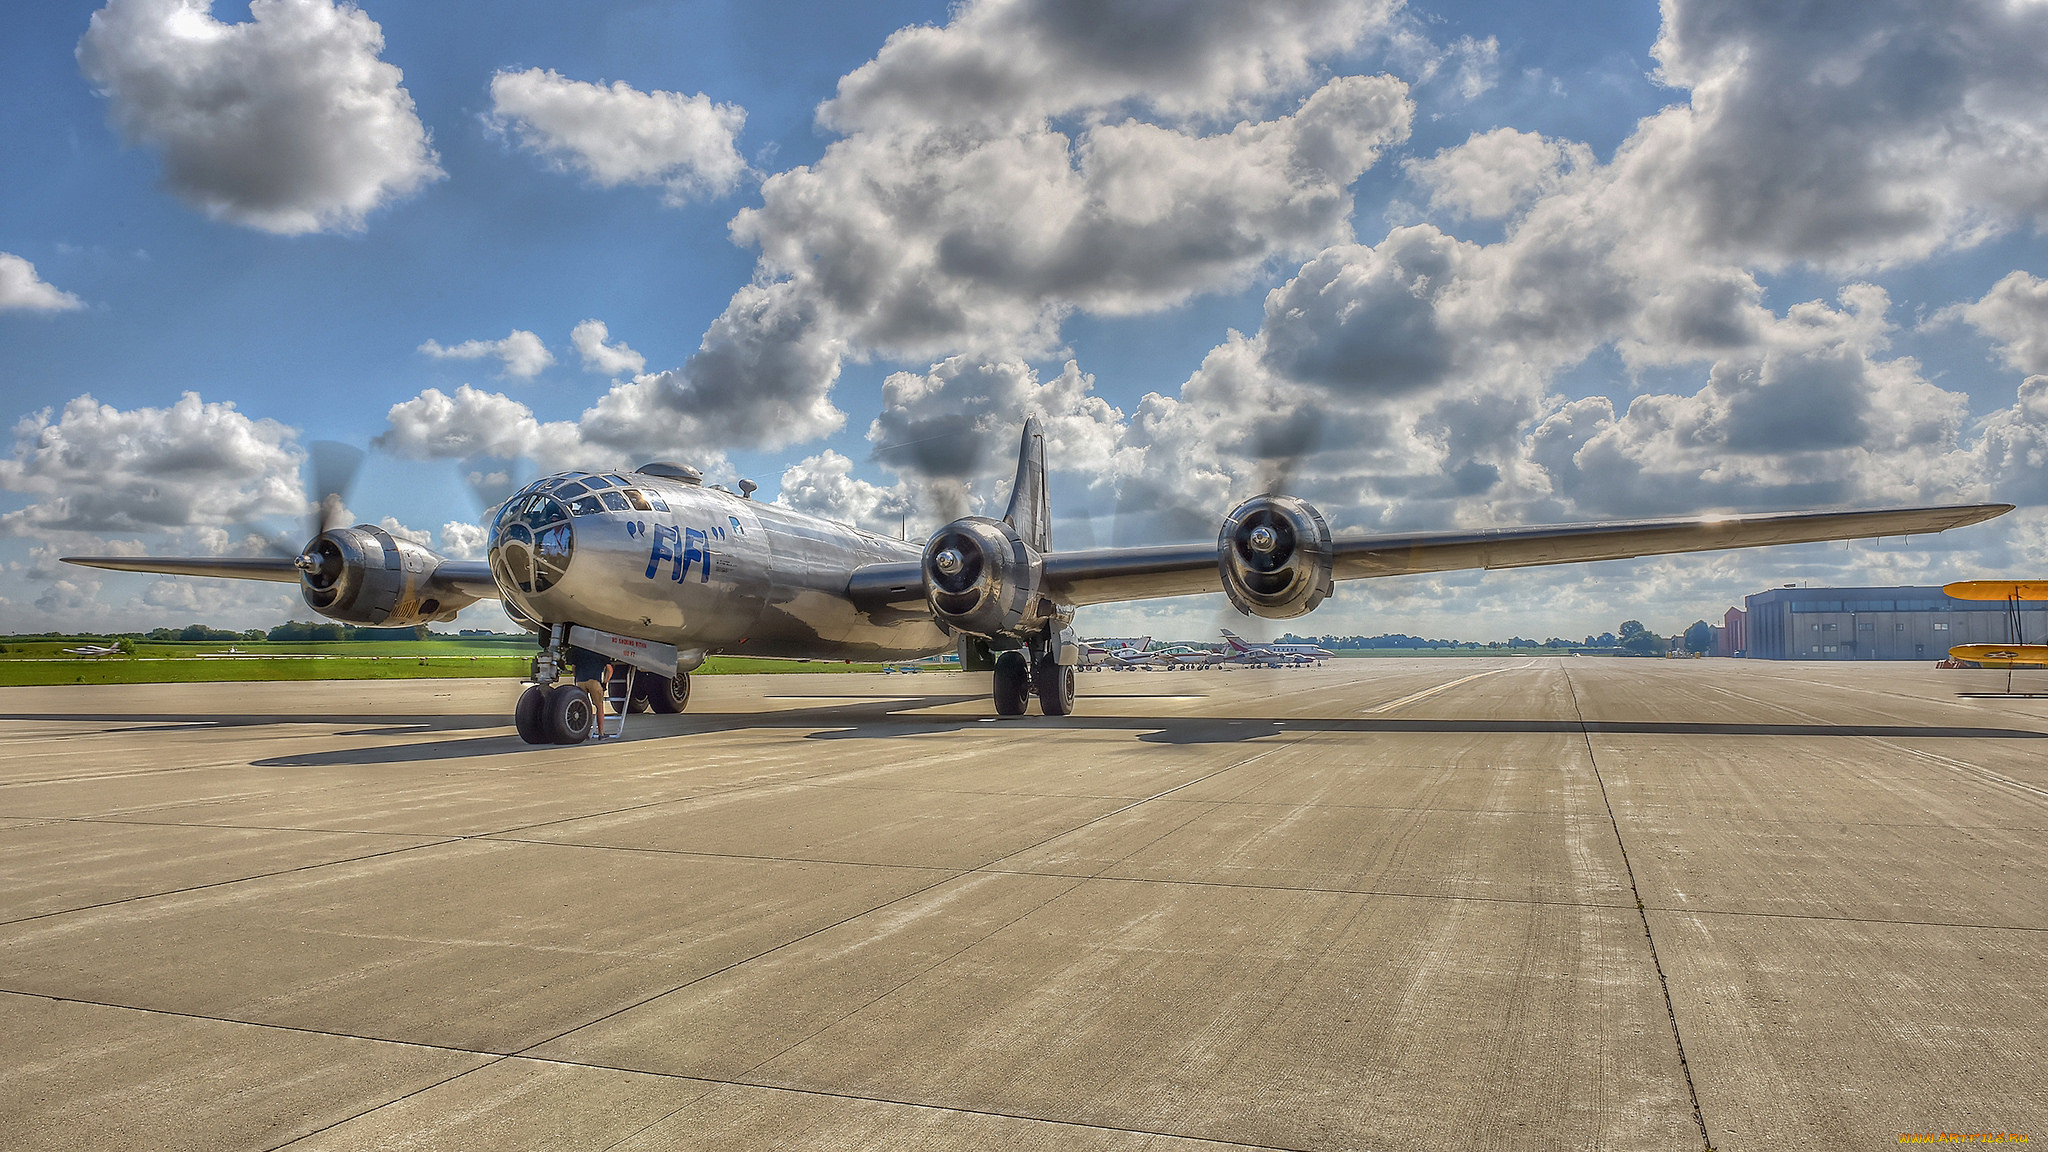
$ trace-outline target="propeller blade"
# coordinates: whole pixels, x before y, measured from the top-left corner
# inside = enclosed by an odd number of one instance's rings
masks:
[[[346,495],[364,458],[364,451],[349,444],[332,441],[315,441],[308,445],[311,464],[311,492],[317,505],[310,523],[309,540],[332,528],[341,526]]]

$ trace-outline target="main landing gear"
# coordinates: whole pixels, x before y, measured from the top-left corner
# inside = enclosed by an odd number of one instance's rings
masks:
[[[1047,716],[1063,716],[1071,714],[1076,696],[1075,666],[1058,664],[1050,652],[1034,657],[1025,650],[1011,649],[996,654],[993,680],[993,701],[998,716],[1020,716],[1024,714],[1033,695],[1037,695],[1042,713]]]
[[[622,734],[626,712],[680,713],[686,707],[690,694],[689,674],[681,671],[670,678],[614,663],[612,676],[602,689],[612,714],[610,727],[592,694],[572,679],[562,682],[572,652],[563,636],[567,629],[560,627],[534,662],[531,684],[521,695],[515,707],[514,722],[518,734],[528,744],[577,744],[593,738],[612,738]]]
[[[538,684],[530,685],[521,696],[515,708],[515,727],[523,740],[530,744],[577,744],[590,738],[596,721],[596,712],[589,694],[576,684],[564,683],[550,686]]]

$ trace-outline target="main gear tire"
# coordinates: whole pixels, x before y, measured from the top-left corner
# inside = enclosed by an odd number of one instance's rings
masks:
[[[547,693],[547,689],[539,685],[531,685],[520,696],[515,707],[514,719],[516,731],[525,743],[535,745],[553,743],[553,738],[547,727],[544,715]]]
[[[578,684],[560,684],[548,691],[543,714],[549,733],[556,744],[573,745],[590,739],[595,721],[595,711],[589,693]]]
[[[993,702],[998,716],[1020,716],[1024,714],[1031,696],[1031,679],[1027,660],[1023,652],[1015,650],[1001,652],[996,658],[993,676]]]
[[[1065,716],[1072,712],[1076,694],[1076,676],[1073,666],[1056,664],[1052,659],[1040,659],[1033,666],[1033,686],[1043,714],[1047,716]]]
[[[646,701],[654,712],[664,714],[676,714],[685,710],[690,694],[690,681],[688,672],[679,672],[671,679],[644,672],[636,672],[635,693],[640,692],[644,684]]]

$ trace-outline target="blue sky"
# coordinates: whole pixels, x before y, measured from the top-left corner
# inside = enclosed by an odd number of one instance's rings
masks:
[[[1271,4],[454,4],[232,3],[16,4],[1,15],[0,377],[15,441],[0,465],[0,629],[272,623],[295,609],[274,590],[82,575],[49,562],[73,551],[236,551],[295,522],[306,442],[378,443],[349,502],[461,552],[476,511],[466,474],[669,457],[760,480],[764,497],[880,527],[990,500],[1021,416],[1045,415],[1057,442],[1059,538],[1074,543],[1184,536],[1278,471],[1352,530],[1994,498],[2027,507],[1966,539],[1386,582],[1347,593],[1295,630],[1584,634],[1633,615],[1672,629],[1782,580],[1930,581],[2047,566],[2048,289],[2042,286],[2048,102],[2038,66],[2048,29],[2041,5],[1626,3],[1518,5],[1302,0]],[[1093,614],[1096,630],[1206,630],[1216,607],[1198,600]],[[1246,446],[1246,432],[1280,411],[1320,430],[1282,465]],[[524,334],[529,360],[433,354]],[[233,116],[264,118],[283,134],[258,147],[234,136]],[[570,333],[591,319],[614,351],[588,359]],[[944,435],[966,452],[875,449]]]

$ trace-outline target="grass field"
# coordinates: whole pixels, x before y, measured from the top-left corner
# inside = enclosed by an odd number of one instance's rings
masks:
[[[64,654],[61,649],[105,642],[91,637],[7,641],[0,655],[0,686],[143,683],[338,680],[525,676],[535,647],[530,642],[450,639],[411,641],[275,642],[138,642],[135,656],[79,657]],[[777,660],[742,657],[712,657],[698,674],[852,671],[878,671],[880,664]]]

